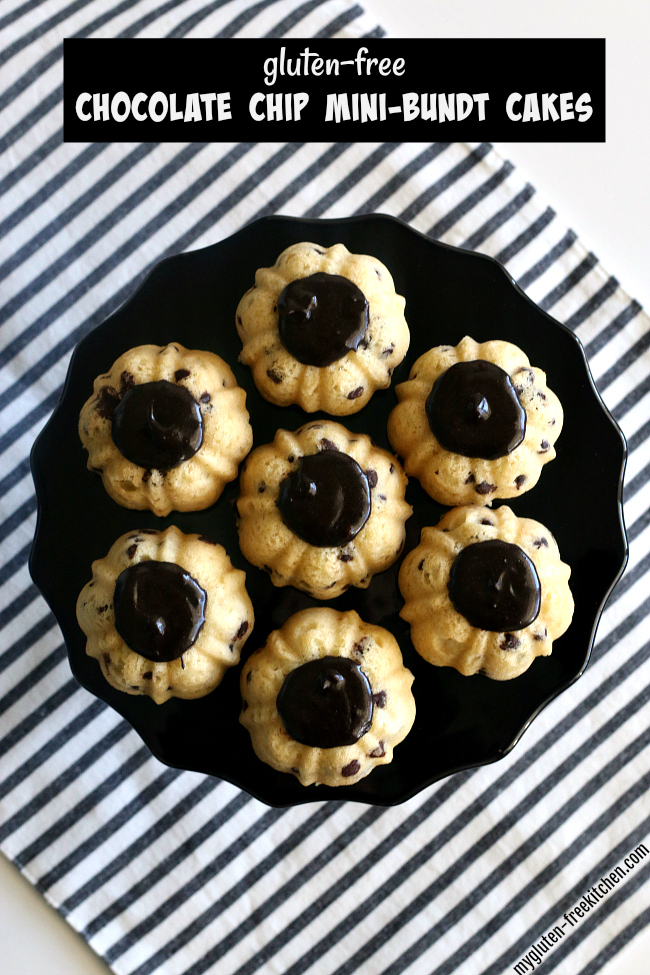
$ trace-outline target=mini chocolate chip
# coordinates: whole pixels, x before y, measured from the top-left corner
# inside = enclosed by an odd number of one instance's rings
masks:
[[[128,389],[135,385],[135,381],[133,375],[126,370],[122,372],[120,379],[120,387],[122,394]]]
[[[133,558],[137,550],[137,544],[135,543],[131,545],[130,545],[126,553],[128,558],[131,559]]]
[[[326,438],[322,438],[319,445],[322,450],[331,450],[338,451],[339,449],[335,443],[330,440]]]
[[[131,689],[135,690],[139,690],[139,686],[134,684],[132,684],[131,686],[130,684]]]
[[[295,456],[293,455],[289,455],[287,459],[287,460],[289,463],[293,463],[295,460]]]
[[[380,740],[376,748],[369,753],[368,757],[373,758],[378,758],[383,757],[386,755],[384,741]]]
[[[105,419],[111,419],[114,412],[120,400],[119,394],[115,388],[111,386],[105,386],[100,389],[95,409],[99,416]]]
[[[490,526],[494,527],[494,523],[489,520],[489,519],[483,518],[480,523],[484,525]]]
[[[343,777],[350,777],[358,773],[360,769],[360,763],[354,758],[349,764],[342,768],[341,773]]]
[[[474,483],[475,481],[475,475],[472,473],[470,473],[463,483],[467,484]]]
[[[369,346],[369,342],[367,338],[363,337],[359,343],[357,347],[357,351],[361,349],[362,350],[366,350]]]
[[[390,474],[394,473],[395,469],[394,465],[391,463],[389,468],[389,472]]]
[[[242,700],[242,713],[246,711],[248,707],[249,706],[247,701],[246,700]]]
[[[292,767],[291,770],[295,775],[299,776],[300,774],[300,772],[298,768],[296,767]]]
[[[206,404],[204,403],[209,403],[211,399],[211,395],[207,392],[204,392],[200,397],[200,402]]]
[[[365,471],[364,473],[368,482],[369,487],[372,489],[377,486],[378,480],[378,476],[375,470],[370,469]]]
[[[241,639],[247,631],[249,627],[249,622],[246,620],[241,623],[241,624],[235,636],[235,640]]]
[[[418,566],[418,570],[421,571],[422,571],[425,561],[424,557],[420,562]]]
[[[142,481],[143,483],[147,483],[151,477],[152,471],[151,469],[147,469],[149,470],[145,470],[142,476]]]
[[[242,321],[241,316],[237,316],[237,322],[240,327],[242,326]]]
[[[372,695],[373,703],[378,708],[382,709],[386,706],[387,694],[385,690],[382,690]]]
[[[380,500],[384,501],[386,500],[386,496],[383,494],[379,494],[378,497]]]
[[[258,493],[263,493],[266,489],[266,485],[264,481],[260,481],[258,485]]]
[[[513,634],[509,633],[506,633],[503,640],[500,645],[501,649],[508,650],[515,649],[520,646],[520,639]]]
[[[186,369],[180,369],[175,372],[175,378],[177,382],[189,376],[190,375],[190,371]]]
[[[275,369],[268,369],[266,374],[271,381],[276,384],[281,384],[283,381],[283,375],[274,370]]]
[[[383,358],[384,357],[388,357],[392,355],[395,347],[393,342],[387,348],[383,350],[381,354]]]
[[[541,449],[537,452],[539,453],[543,453],[547,452],[550,448],[550,444],[545,439],[541,441],[540,447]]]
[[[98,606],[97,612],[98,614],[102,614],[107,611],[109,607],[107,603],[106,605],[99,607]]]
[[[364,636],[361,640],[354,644],[352,649],[354,653],[363,654],[368,644],[368,638]]]
[[[353,400],[359,397],[363,394],[364,390],[364,386],[359,386],[346,395],[349,400]]]
[[[102,654],[103,661],[107,669],[110,667],[111,660],[110,655],[111,654],[105,653]]]
[[[496,490],[496,484],[491,484],[487,482],[482,482],[476,485],[475,489],[476,493],[483,495],[489,494]]]
[[[545,537],[541,537],[533,542],[535,548],[539,549],[543,546],[544,547],[548,547],[548,541]]]
[[[394,369],[395,368],[391,367],[387,369],[387,374],[389,377],[392,376]]]
[[[345,562],[349,562],[353,560],[353,555],[349,553],[345,552],[341,552],[338,557],[340,561]]]
[[[542,391],[538,391],[537,393],[537,397],[541,399],[545,403],[547,399],[546,395]]]
[[[248,671],[246,677],[246,682],[249,683],[251,682],[252,678],[252,671]]]
[[[148,671],[142,674],[142,678],[146,680],[151,680],[153,676],[153,672],[152,671]]]
[[[519,490],[527,480],[527,476],[523,474],[519,474],[515,479],[515,485]]]
[[[543,632],[544,633],[535,633],[533,636],[536,641],[540,641],[544,640],[547,636],[547,629],[545,628]]]

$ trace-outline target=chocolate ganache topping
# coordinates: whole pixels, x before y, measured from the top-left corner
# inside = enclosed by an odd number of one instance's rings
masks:
[[[286,730],[293,739],[311,747],[330,748],[354,744],[370,729],[372,723],[373,705],[370,683],[359,665],[344,657],[326,656],[299,666],[286,676],[277,698],[277,709]]]
[[[321,367],[327,366],[341,358],[350,351],[357,349],[367,329],[369,316],[367,300],[362,291],[350,280],[340,275],[318,272],[307,277],[294,280],[285,287],[278,298],[279,326],[280,339],[285,348],[301,363]]]
[[[147,469],[168,470],[175,467],[195,454],[203,442],[203,419],[199,405],[186,388],[164,380],[134,385],[125,392],[115,410],[112,419],[112,439],[122,455],[139,466]]]
[[[128,567],[117,577],[114,594],[115,628],[131,650],[154,662],[167,662],[177,659],[195,643],[205,620],[206,593],[194,578],[180,566],[174,563],[147,560]]]
[[[298,466],[286,476],[280,484],[277,505],[286,526],[305,542],[318,547],[336,547],[345,545],[352,541],[367,521],[371,509],[370,488],[367,477],[356,462],[347,454],[333,450],[326,450],[301,457]]]
[[[508,374],[498,366],[486,360],[475,360],[455,363],[437,378],[426,401],[426,412],[431,431],[444,449],[464,456],[492,460],[509,454],[524,440],[526,425],[526,414],[519,401]]]
[[[452,564],[448,586],[450,598],[456,610],[464,616],[472,626],[486,630],[501,632],[523,629],[535,620],[540,610],[541,594],[541,585],[534,563],[519,546],[496,539],[471,544],[462,549]]]

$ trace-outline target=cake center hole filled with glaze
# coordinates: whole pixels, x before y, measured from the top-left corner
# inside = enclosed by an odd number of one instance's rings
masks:
[[[448,586],[450,598],[457,611],[466,618],[471,625],[481,629],[499,632],[523,629],[534,621],[539,613],[541,601],[541,584],[534,564],[530,558],[519,546],[496,539],[471,544],[462,549],[452,564]]]
[[[154,662],[167,662],[180,658],[196,641],[205,622],[206,592],[188,572],[175,563],[148,560],[128,567],[120,573],[116,581],[114,596],[115,629],[131,650]]]
[[[463,456],[493,460],[511,453],[525,439],[526,415],[508,374],[498,366],[485,360],[473,360],[454,364],[436,379],[426,401],[425,409],[431,431],[444,449]]]
[[[349,455],[333,450],[325,450],[318,453],[306,455],[300,458],[298,466],[287,475],[280,484],[277,504],[283,521],[288,528],[309,544],[320,547],[336,547],[346,545],[355,538],[368,519],[371,509],[370,487],[367,476]]]
[[[191,458],[202,445],[204,428],[200,406],[186,388],[164,380],[134,385],[126,391],[114,411],[112,419],[112,438],[120,453],[129,460],[145,469],[168,470]]]
[[[355,744],[371,728],[373,713],[372,691],[368,679],[358,664],[344,657],[326,656],[301,665],[289,673],[285,678],[276,701],[278,712],[286,730],[293,739],[311,747],[330,748]]]
[[[369,318],[368,302],[364,294],[352,281],[340,275],[318,272],[307,277],[294,280],[285,286],[278,299],[278,324],[281,343],[300,363],[321,367],[328,366],[359,346],[367,330]]]

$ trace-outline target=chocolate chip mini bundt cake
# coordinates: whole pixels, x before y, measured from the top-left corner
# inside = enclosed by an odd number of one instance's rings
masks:
[[[562,429],[563,411],[557,396],[547,387],[545,373],[531,366],[527,357],[516,345],[502,341],[490,341],[479,344],[467,336],[456,347],[440,346],[432,349],[417,359],[411,370],[409,380],[395,387],[399,402],[390,415],[387,428],[390,443],[403,460],[406,473],[417,478],[431,497],[445,505],[488,504],[494,499],[514,497],[531,489],[538,481],[543,466],[555,457],[554,445]]]
[[[240,720],[250,733],[253,748],[260,759],[277,770],[295,775],[303,786],[318,783],[334,786],[355,784],[379,765],[392,762],[393,748],[405,738],[415,721],[415,704],[411,690],[413,675],[404,667],[398,643],[386,629],[365,623],[354,611],[340,612],[327,608],[301,610],[288,619],[281,629],[273,631],[262,648],[254,652],[244,665],[241,676],[242,710]]]
[[[253,607],[245,587],[245,573],[233,567],[223,547],[197,535],[186,535],[173,525],[161,533],[150,529],[128,532],[115,542],[106,557],[92,563],[92,580],[82,589],[77,602],[77,619],[87,638],[86,653],[98,660],[104,676],[113,687],[129,694],[145,694],[160,705],[171,697],[196,698],[208,694],[219,685],[227,669],[239,663],[241,648],[252,631],[254,620]]]
[[[332,599],[351,586],[367,588],[373,575],[389,567],[397,559],[405,541],[405,524],[413,509],[404,499],[407,479],[398,461],[388,452],[375,446],[368,436],[352,433],[333,420],[308,423],[294,432],[279,429],[273,442],[255,449],[248,458],[240,479],[240,496],[237,502],[240,547],[247,560],[268,572],[275,586],[293,585],[319,599]]]
[[[226,484],[237,477],[239,463],[249,452],[253,439],[248,413],[245,406],[246,394],[237,384],[230,367],[216,354],[204,351],[190,351],[176,343],[163,347],[144,345],[131,349],[118,358],[108,373],[97,378],[94,383],[94,392],[81,410],[78,432],[88,453],[88,468],[100,474],[108,494],[126,508],[149,509],[159,516],[165,516],[173,510],[184,511],[205,509],[217,500]]]
[[[503,505],[494,510],[478,506],[464,506],[450,510],[435,527],[424,527],[419,545],[407,554],[399,570],[399,585],[405,604],[400,614],[410,624],[412,641],[420,656],[436,666],[452,666],[465,675],[480,673],[497,680],[507,680],[525,672],[537,656],[550,656],[553,642],[567,630],[572,620],[574,605],[569,586],[570,568],[561,561],[557,543],[548,529],[532,519],[516,517],[509,507]]]
[[[307,413],[321,410],[334,415],[348,415],[363,408],[376,390],[390,386],[392,372],[405,356],[411,339],[404,315],[405,299],[396,294],[392,277],[381,261],[365,255],[351,254],[342,243],[328,248],[303,241],[284,250],[273,267],[257,270],[254,285],[242,298],[236,311],[236,326],[243,345],[240,360],[251,367],[257,389],[268,400],[277,405],[299,404]]]

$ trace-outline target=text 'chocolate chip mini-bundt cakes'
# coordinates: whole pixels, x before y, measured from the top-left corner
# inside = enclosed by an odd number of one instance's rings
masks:
[[[268,572],[275,586],[291,585],[319,599],[333,599],[350,586],[367,588],[373,575],[389,567],[398,558],[405,540],[405,523],[413,511],[404,498],[407,478],[397,460],[388,452],[375,446],[367,435],[353,433],[334,421],[308,423],[296,431],[279,430],[272,443],[257,448],[249,455],[240,478],[240,496],[237,502],[240,547],[247,560]]]
[[[251,367],[256,387],[266,399],[279,406],[297,404],[307,412],[321,410],[334,415],[348,415],[362,409],[376,390],[390,386],[392,373],[408,351],[410,336],[404,315],[405,299],[396,294],[392,277],[386,266],[371,256],[351,254],[342,243],[328,248],[304,241],[284,250],[273,267],[256,270],[255,284],[242,298],[236,311],[236,326],[243,345],[240,360]]]
[[[118,358],[108,373],[97,378],[94,383],[94,392],[82,409],[79,422],[79,434],[88,454],[88,468],[100,474],[108,494],[119,504],[131,509],[149,509],[159,516],[165,516],[173,510],[192,511],[207,508],[217,500],[226,484],[237,477],[239,463],[251,449],[253,437],[245,404],[247,393],[237,385],[232,369],[218,356],[208,351],[191,351],[176,343],[165,346],[145,345],[131,349]]]
[[[163,532],[147,529],[126,533],[115,542],[106,557],[92,563],[92,580],[82,589],[77,602],[77,619],[87,638],[86,653],[98,660],[104,676],[113,687],[126,693],[148,695],[159,705],[171,697],[198,698],[215,690],[227,670],[239,662],[241,648],[252,631],[254,620],[253,607],[245,587],[245,573],[233,567],[223,547],[199,535],[186,535],[173,525]]]
[[[399,402],[389,416],[388,427],[389,442],[403,460],[406,473],[417,478],[432,498],[445,505],[488,504],[494,499],[515,497],[531,489],[538,481],[543,466],[555,457],[554,445],[562,429],[563,411],[557,396],[547,387],[545,373],[531,366],[527,357],[516,345],[503,341],[477,342],[466,336],[456,347],[439,345],[417,359],[410,372],[409,380],[395,387]]]
[[[561,561],[557,543],[547,528],[532,519],[516,517],[509,507],[503,505],[494,510],[478,506],[464,506],[450,510],[435,527],[424,527],[419,545],[406,556],[399,571],[399,585],[405,604],[400,614],[410,624],[412,641],[420,656],[436,666],[452,666],[465,675],[480,673],[497,680],[507,680],[525,672],[537,656],[550,656],[553,643],[571,624],[574,606],[569,586],[570,568]]]
[[[295,775],[301,784],[352,785],[370,773],[378,765],[390,763],[394,747],[406,737],[415,720],[415,704],[411,690],[413,675],[404,667],[398,643],[387,630],[364,622],[355,611],[339,612],[326,607],[298,611],[269,636],[265,645],[245,662],[241,676],[242,711],[240,721],[248,729],[256,756],[277,770]]]

